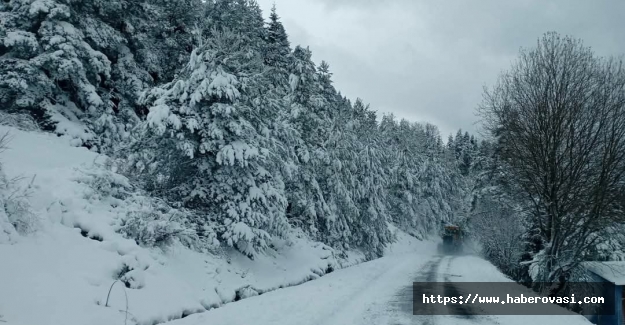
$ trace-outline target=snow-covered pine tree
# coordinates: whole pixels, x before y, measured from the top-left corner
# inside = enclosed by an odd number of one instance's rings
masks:
[[[133,26],[133,30],[137,36],[133,40],[138,48],[141,61],[145,63],[146,68],[149,72],[154,84],[161,84],[171,81],[175,75],[187,62],[190,54],[194,47],[194,42],[202,28],[201,21],[202,16],[208,4],[201,0],[150,0],[148,8],[157,10],[148,16],[149,22],[147,27],[142,21],[140,26]],[[146,40],[150,42],[146,44]]]
[[[356,178],[359,184],[353,194],[360,212],[359,217],[352,226],[353,240],[358,247],[362,248],[372,257],[379,257],[383,255],[384,249],[391,241],[390,232],[388,228],[389,216],[388,217],[386,186],[388,175],[383,164],[385,151],[383,145],[381,134],[378,129],[375,112],[371,111],[368,105],[364,104],[361,99],[357,99],[353,106],[355,125],[354,135],[358,142],[357,163]]]
[[[1,21],[0,36],[0,100],[3,109],[11,112],[24,111],[34,116],[41,126],[46,130],[75,137],[75,144],[106,150],[123,140],[129,135],[128,130],[138,122],[135,104],[140,92],[156,81],[171,81],[156,77],[161,69],[155,67],[168,66],[174,52],[185,50],[177,40],[172,44],[158,43],[155,37],[169,29],[161,23],[175,15],[182,15],[173,20],[184,20],[191,25],[193,11],[171,11],[170,8],[183,8],[185,4],[202,6],[202,0],[175,0],[171,1],[151,0],[90,0],[80,1],[40,0],[32,1],[13,0],[3,2],[0,6]],[[189,33],[186,43],[191,39]],[[161,44],[158,49],[154,44]]]
[[[319,232],[322,225],[331,213],[318,179],[318,172],[321,162],[326,157],[325,142],[327,138],[327,130],[332,124],[326,113],[329,108],[328,103],[320,92],[320,80],[314,64],[311,59],[312,53],[307,49],[297,46],[288,59],[288,66],[290,91],[287,98],[291,120],[298,132],[299,138],[292,143],[297,158],[298,172],[295,178],[291,179],[288,185],[289,206],[288,213],[289,221],[302,228],[314,238],[323,241],[328,237],[327,233]]]
[[[454,138],[452,134],[451,133],[448,137],[448,139],[446,147],[447,150],[452,151],[455,146],[454,142]]]
[[[106,92],[103,86],[105,81],[110,78],[111,62],[103,53],[96,50],[86,41],[87,36],[81,31],[79,18],[74,8],[54,0],[25,1],[13,0],[0,5],[2,15],[1,24],[0,94],[2,109],[10,111],[26,110],[38,119],[42,126],[49,130],[56,129],[62,133],[68,133],[78,137],[79,146],[85,142],[93,145],[94,135],[82,127],[80,123],[86,115],[94,120],[104,114],[112,112],[111,107],[103,97]]]
[[[424,156],[424,160],[419,169],[418,173],[419,181],[422,187],[419,203],[419,212],[423,217],[424,226],[428,234],[436,230],[441,221],[448,222],[461,223],[464,216],[465,208],[463,198],[463,179],[456,166],[448,161],[440,143],[440,135],[437,128],[433,125],[429,124],[424,125],[414,124],[415,131],[418,135],[419,141],[422,145],[421,149]]]
[[[266,38],[267,45],[265,55],[265,64],[270,67],[278,69],[280,71],[285,71],[288,67],[288,57],[291,51],[290,44],[287,33],[286,32],[278,14],[275,3],[272,8],[266,28],[267,30]]]
[[[264,89],[260,95],[261,105],[273,107],[276,114],[272,130],[279,145],[274,146],[276,153],[281,156],[284,161],[282,172],[287,188],[286,192],[289,200],[287,207],[287,216],[300,213],[292,211],[292,194],[298,195],[299,191],[295,190],[300,184],[302,156],[297,153],[304,147],[300,130],[297,125],[295,112],[291,108],[293,91],[289,82],[289,63],[292,59],[290,55],[291,50],[286,32],[279,18],[274,4],[270,15],[270,19],[265,28],[265,41],[263,55],[265,67],[264,75],[267,81],[263,83]],[[290,219],[292,223],[297,219]],[[306,159],[310,158],[306,155]]]
[[[459,129],[456,134],[455,136],[454,143],[454,149],[456,161],[461,159],[463,148],[464,150],[463,134],[461,129]]]
[[[274,144],[270,133],[271,120],[276,117],[271,110],[259,105],[259,90],[264,79],[261,53],[255,35],[234,33],[225,26],[215,30],[206,39],[206,43],[193,51],[188,64],[174,81],[164,86],[153,89],[145,98],[145,102],[151,106],[147,121],[151,128],[163,136],[171,138],[180,154],[186,157],[194,175],[177,186],[178,194],[186,204],[206,211],[208,216],[214,218],[220,226],[219,234],[223,242],[252,257],[269,246],[272,235],[284,235],[289,229],[284,213],[286,206],[283,184],[278,171],[279,158],[270,150]],[[159,157],[163,159],[176,159],[176,157]]]
[[[353,233],[360,216],[359,206],[355,195],[356,189],[358,168],[357,163],[358,141],[355,135],[355,124],[352,103],[344,97],[337,106],[335,117],[332,121],[328,139],[324,142],[326,154],[319,167],[318,172],[321,187],[329,206],[330,212],[319,224],[326,243],[339,249],[345,250],[359,248],[353,238],[361,237]]]
[[[387,140],[387,164],[389,171],[387,186],[388,198],[388,208],[391,218],[396,225],[406,232],[422,238],[427,235],[426,230],[425,218],[418,213],[419,202],[422,188],[418,178],[418,169],[423,163],[424,156],[419,150],[417,140],[409,122],[404,119],[398,123],[390,117],[383,117],[380,128],[383,135]]]

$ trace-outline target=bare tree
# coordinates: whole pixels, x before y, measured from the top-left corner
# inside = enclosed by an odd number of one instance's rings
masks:
[[[547,32],[538,42],[537,46],[530,50],[522,50],[517,62],[501,76],[495,87],[485,91],[484,101],[479,110],[486,128],[496,139],[500,156],[510,171],[511,179],[522,191],[526,199],[525,206],[531,210],[531,222],[539,231],[543,244],[542,249],[535,254],[531,272],[535,281],[565,281],[601,238],[598,234],[609,225],[625,221],[623,210],[623,197],[625,165],[625,73],[621,60],[597,58],[581,41]]]

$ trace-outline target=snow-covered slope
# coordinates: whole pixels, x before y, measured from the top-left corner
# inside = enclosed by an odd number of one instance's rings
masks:
[[[293,233],[291,240],[275,241],[275,250],[252,261],[238,253],[230,251],[217,255],[197,253],[177,243],[165,250],[144,248],[114,231],[121,217],[135,203],[118,200],[94,190],[91,184],[98,181],[98,175],[106,173],[122,184],[126,181],[122,176],[108,173],[101,165],[106,158],[82,148],[72,147],[67,139],[43,133],[26,132],[7,127],[0,127],[0,134],[9,131],[12,137],[8,150],[0,156],[5,173],[10,177],[24,176],[23,184],[34,181],[29,200],[37,220],[35,233],[25,236],[12,236],[10,241],[0,244],[0,321],[12,325],[64,324],[68,325],[129,324],[157,324],[207,310],[243,298],[314,279],[332,270],[356,264],[362,260],[362,255],[355,252],[346,258],[337,259],[329,247],[309,240],[303,234]],[[399,240],[387,253],[394,254],[424,249],[425,244],[396,230]],[[121,275],[131,287],[126,289],[121,282],[114,283]]]

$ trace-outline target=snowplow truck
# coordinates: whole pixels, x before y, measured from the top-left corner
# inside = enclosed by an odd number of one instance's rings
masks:
[[[462,231],[460,227],[455,225],[448,225],[444,226],[442,238],[443,240],[443,252],[447,254],[456,254],[462,252],[462,247],[463,235]]]

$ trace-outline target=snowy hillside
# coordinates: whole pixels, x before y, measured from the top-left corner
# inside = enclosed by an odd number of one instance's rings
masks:
[[[4,233],[0,247],[0,310],[1,320],[10,325],[73,324],[123,324],[128,310],[128,324],[157,324],[207,310],[243,298],[314,279],[330,271],[358,263],[364,256],[356,252],[340,260],[328,246],[308,240],[304,234],[294,233],[290,240],[276,241],[270,254],[251,260],[236,251],[225,251],[220,254],[199,253],[177,243],[163,250],[158,248],[146,249],[115,231],[129,211],[142,206],[139,199],[119,200],[101,189],[111,188],[98,183],[110,178],[122,186],[129,186],[123,177],[106,171],[102,164],[106,158],[82,148],[72,147],[68,139],[44,133],[26,132],[7,127],[0,127],[0,133],[10,132],[11,136],[9,147],[1,156],[4,171],[9,178],[22,176],[21,187],[32,183],[29,200],[35,220],[33,232],[24,236]],[[398,231],[399,242],[390,247],[388,253],[404,253],[419,250],[424,244]],[[122,280],[113,286],[106,306],[108,290],[117,279]]]

